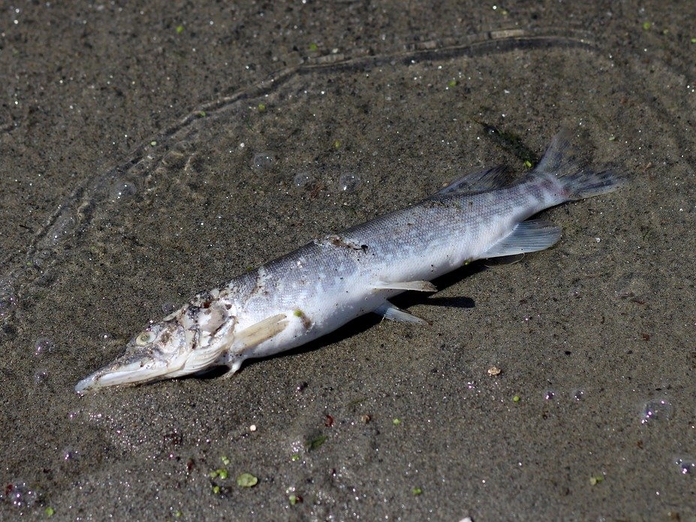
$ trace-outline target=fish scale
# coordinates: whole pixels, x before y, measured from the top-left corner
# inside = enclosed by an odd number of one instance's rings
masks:
[[[389,298],[405,291],[436,292],[430,281],[471,261],[545,250],[560,240],[560,228],[545,220],[528,219],[542,210],[566,202],[608,193],[620,186],[625,179],[608,170],[598,172],[580,167],[575,161],[566,130],[555,136],[540,163],[531,171],[515,178],[500,166],[464,176],[419,203],[334,234],[326,235],[253,271],[232,279],[225,287],[202,293],[158,323],[152,324],[128,343],[123,356],[77,383],[78,392],[118,385],[148,382],[203,372],[214,366],[226,365],[230,376],[239,369],[245,359],[267,356],[300,346],[333,331],[363,314],[374,312],[392,320],[421,324],[425,321],[389,303]]]

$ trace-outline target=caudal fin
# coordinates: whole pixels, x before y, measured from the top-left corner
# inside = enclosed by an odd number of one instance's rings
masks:
[[[626,183],[627,179],[611,170],[594,171],[586,166],[586,162],[571,143],[572,132],[565,128],[554,137],[542,159],[534,169],[534,173],[545,175],[552,175],[559,179],[566,192],[564,196],[569,200],[577,200],[608,193],[613,191]]]

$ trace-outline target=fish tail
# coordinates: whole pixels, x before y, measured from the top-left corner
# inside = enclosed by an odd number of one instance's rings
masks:
[[[567,200],[579,200],[612,192],[626,183],[626,179],[611,169],[595,171],[586,166],[586,162],[577,150],[572,145],[570,139],[572,135],[570,131],[566,129],[558,133],[553,139],[542,159],[534,170],[534,174],[545,177],[552,176],[558,180],[564,189],[563,197]]]

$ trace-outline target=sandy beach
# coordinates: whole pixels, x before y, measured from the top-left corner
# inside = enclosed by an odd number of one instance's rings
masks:
[[[5,5],[0,20],[0,320],[1,519],[102,520],[467,520],[692,520],[696,515],[696,317],[694,268],[696,203],[696,7],[691,3],[615,2],[591,6],[561,3],[361,2],[153,2]],[[120,355],[129,339],[194,296],[318,237],[415,203],[458,176],[500,164],[526,171],[561,128],[572,129],[587,159],[625,174],[630,183],[615,193],[550,209],[540,216],[563,227],[563,238],[553,249],[509,260],[476,262],[436,281],[437,294],[400,296],[395,303],[432,323],[424,327],[366,316],[307,346],[276,357],[248,362],[229,380],[210,375],[77,395],[76,382]]]

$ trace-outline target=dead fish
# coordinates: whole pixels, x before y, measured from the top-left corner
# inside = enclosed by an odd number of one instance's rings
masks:
[[[151,324],[128,343],[124,356],[80,381],[75,388],[77,392],[117,385],[142,383],[194,374],[218,365],[228,366],[228,375],[237,371],[246,358],[260,358],[300,346],[330,332],[366,313],[373,312],[391,320],[420,323],[425,321],[389,303],[389,298],[405,291],[436,292],[432,280],[475,260],[547,250],[559,240],[562,230],[544,219],[527,219],[545,209],[567,202],[609,193],[622,184],[624,179],[610,170],[590,170],[575,163],[566,131],[556,135],[539,164],[525,175],[513,177],[503,168],[497,167],[464,176],[414,206],[387,214],[342,232],[317,239],[284,256],[231,280],[226,286],[201,293],[158,323]]]

